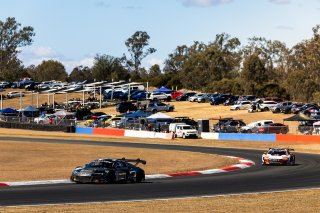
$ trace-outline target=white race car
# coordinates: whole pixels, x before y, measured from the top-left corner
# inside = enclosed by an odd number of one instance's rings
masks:
[[[265,165],[272,165],[270,164],[279,165],[288,165],[292,166],[295,165],[295,155],[290,151],[294,151],[293,149],[281,148],[269,148],[269,150],[262,155],[262,164]]]

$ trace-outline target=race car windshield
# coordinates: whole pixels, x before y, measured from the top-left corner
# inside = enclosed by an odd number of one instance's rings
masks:
[[[286,155],[287,154],[286,151],[271,150],[270,150],[268,153],[268,154],[275,155]]]
[[[114,163],[111,162],[91,162],[91,163],[86,165],[85,167],[88,168],[112,168],[112,164]]]

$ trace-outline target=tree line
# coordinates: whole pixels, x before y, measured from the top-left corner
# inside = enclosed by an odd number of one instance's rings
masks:
[[[252,37],[244,44],[237,38],[225,33],[218,34],[208,43],[197,41],[190,45],[179,45],[165,60],[163,69],[157,64],[147,69],[141,66],[142,59],[155,52],[155,48],[150,47],[149,41],[150,37],[147,32],[138,31],[125,41],[129,56],[116,57],[108,55],[96,55],[94,59],[94,65],[90,67],[78,66],[68,75],[62,63],[52,60],[44,61],[37,66],[24,67],[22,63],[17,57],[20,47],[31,45],[35,34],[31,26],[23,27],[13,18],[7,18],[5,22],[0,21],[0,80],[14,81],[22,77],[31,77],[37,81],[55,80],[70,81],[94,80],[98,81],[127,80],[144,82],[148,81],[150,85],[158,87],[162,86],[175,87],[208,92],[230,93],[239,95],[250,94],[262,97],[275,96],[286,99],[309,102],[314,101],[318,102],[320,98],[320,86],[319,82],[320,72],[320,25],[314,26],[312,37],[296,44],[291,48],[287,47],[285,43],[277,40],[271,40],[261,37]]]

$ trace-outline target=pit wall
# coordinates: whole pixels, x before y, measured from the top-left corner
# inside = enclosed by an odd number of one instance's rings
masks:
[[[276,134],[264,134],[230,133],[211,133],[203,132],[200,136],[204,139],[219,140],[226,140],[230,141],[234,140],[239,141],[249,141],[270,142],[274,142],[287,143],[285,142],[294,143],[316,143],[320,144],[320,135],[298,135]],[[75,133],[82,134],[104,135],[113,136],[137,137],[140,138],[154,138],[169,139],[173,139],[173,133],[163,133],[148,131],[143,131],[127,130],[111,128],[92,128],[76,127]]]

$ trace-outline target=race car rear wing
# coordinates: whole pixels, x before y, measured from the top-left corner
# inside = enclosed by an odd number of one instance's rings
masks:
[[[140,163],[144,165],[146,164],[146,161],[144,160],[138,159],[140,158],[136,159],[130,159],[122,158],[121,160],[125,161],[126,162],[131,162],[136,163],[137,166],[139,163]]]
[[[290,148],[269,148],[269,150],[276,149],[281,149],[291,151],[296,151],[294,149]]]

